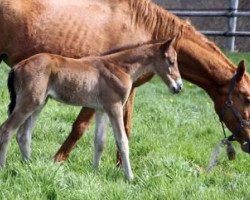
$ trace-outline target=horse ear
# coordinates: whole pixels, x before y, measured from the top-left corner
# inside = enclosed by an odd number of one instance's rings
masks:
[[[175,36],[171,38],[166,40],[162,43],[161,48],[163,52],[166,52],[171,45],[173,45],[176,39],[176,36]]]
[[[236,80],[237,82],[241,81],[242,78],[246,70],[246,68],[244,60],[241,60],[239,64],[238,65],[237,71],[236,74]]]

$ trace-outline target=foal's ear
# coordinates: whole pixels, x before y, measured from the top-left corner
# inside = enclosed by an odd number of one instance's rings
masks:
[[[241,81],[242,78],[246,70],[246,68],[244,60],[241,60],[239,64],[238,65],[237,71],[236,74],[236,80],[237,82]]]
[[[163,52],[166,52],[171,45],[173,45],[176,39],[176,36],[175,36],[171,38],[166,40],[162,43],[161,48]]]

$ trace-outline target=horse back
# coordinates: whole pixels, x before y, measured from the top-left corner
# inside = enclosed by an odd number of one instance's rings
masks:
[[[40,0],[31,1],[31,0],[16,1],[10,0],[12,3],[8,3],[8,8],[12,12],[4,12],[4,16],[0,15],[0,29],[5,31],[0,31],[0,55],[6,53],[8,57],[8,63],[12,66],[18,62],[35,54],[43,52],[51,53],[73,58],[78,58],[90,55],[98,55],[113,48],[129,44],[133,44],[148,40],[151,36],[137,27],[132,22],[128,4],[127,1],[113,0],[94,1],[90,0],[57,1],[53,0],[48,0],[44,1]],[[3,5],[7,0],[0,1],[0,10]],[[23,5],[17,7],[15,3]]]

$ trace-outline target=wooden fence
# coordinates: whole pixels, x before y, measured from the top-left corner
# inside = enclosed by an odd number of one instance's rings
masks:
[[[227,17],[228,19],[228,26],[227,31],[219,31],[199,30],[204,34],[210,36],[222,36],[227,37],[225,46],[227,50],[231,51],[233,52],[235,48],[235,37],[250,37],[250,31],[237,31],[237,17],[249,17],[249,21],[250,19],[250,10],[238,10],[239,0],[229,0],[229,5],[228,9],[208,10],[205,9],[201,10],[197,10],[175,9],[168,9],[169,11],[178,16],[183,17]]]

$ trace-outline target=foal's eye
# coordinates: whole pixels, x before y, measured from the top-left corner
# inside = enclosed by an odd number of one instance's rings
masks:
[[[246,103],[250,105],[250,98],[247,98],[246,101]]]
[[[174,65],[175,61],[170,59],[169,61],[168,59],[168,61],[170,65]]]

